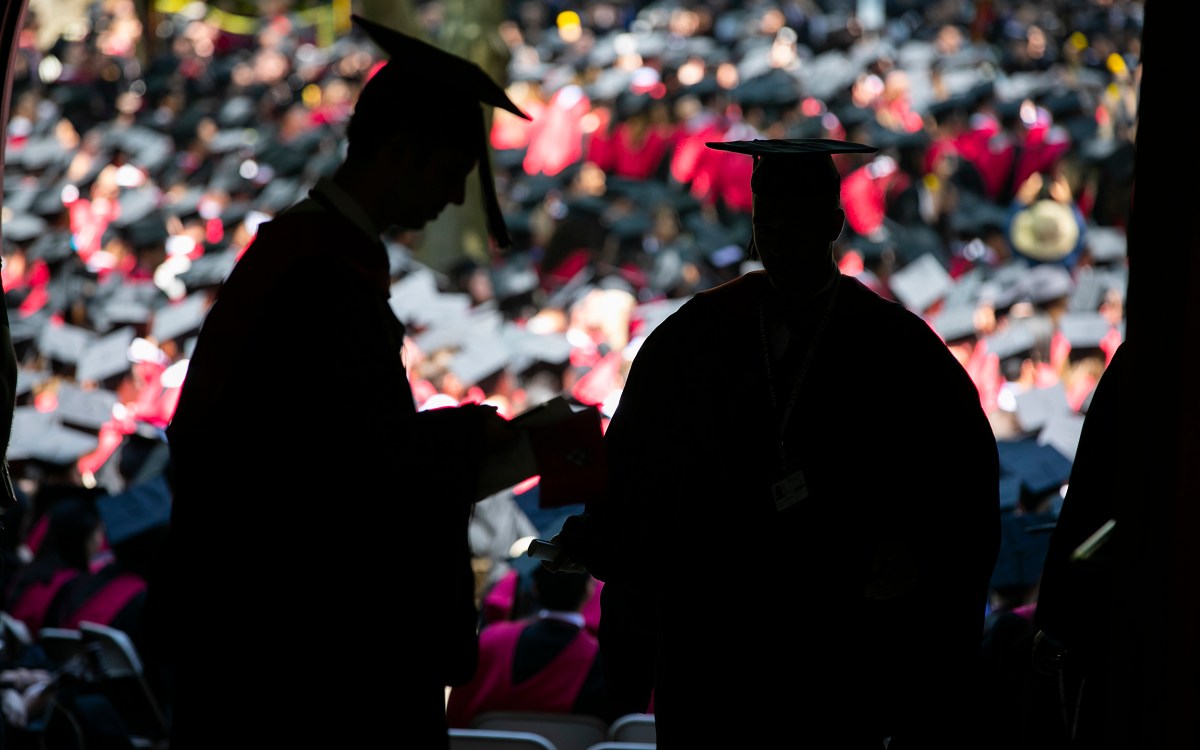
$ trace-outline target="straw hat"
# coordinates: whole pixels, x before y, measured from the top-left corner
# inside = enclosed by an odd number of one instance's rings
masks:
[[[1067,256],[1075,247],[1080,235],[1080,228],[1069,205],[1050,199],[1040,199],[1016,213],[1011,224],[1010,237],[1014,248],[1024,256],[1037,261],[1057,261]]]

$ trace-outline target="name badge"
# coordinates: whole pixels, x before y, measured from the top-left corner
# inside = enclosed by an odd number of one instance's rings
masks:
[[[777,511],[782,511],[799,503],[808,497],[807,484],[801,469],[796,469],[771,485],[771,492]]]

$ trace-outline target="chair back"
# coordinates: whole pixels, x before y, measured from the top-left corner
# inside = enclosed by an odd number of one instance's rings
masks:
[[[38,631],[36,642],[40,647],[54,669],[65,669],[81,661],[85,650],[81,632],[77,629],[50,627],[43,627]]]
[[[620,716],[613,721],[609,728],[607,739],[621,742],[657,743],[655,715],[646,713],[631,713]]]
[[[108,626],[85,621],[79,627],[85,650],[90,681],[99,688],[130,727],[132,735],[142,744],[155,744],[169,736],[169,724],[159,701],[144,674],[143,663],[130,637],[124,631]]]
[[[577,713],[526,711],[487,711],[479,714],[469,722],[471,728],[531,732],[546,738],[559,750],[586,750],[592,745],[608,739],[608,723],[596,716]]]
[[[544,737],[532,732],[466,728],[450,728],[448,732],[449,738],[449,750],[557,750],[554,744]]]

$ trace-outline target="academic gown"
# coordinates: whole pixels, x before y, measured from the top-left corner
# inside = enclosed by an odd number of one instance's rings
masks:
[[[471,678],[477,658],[476,614],[467,522],[482,453],[481,410],[474,406],[417,413],[402,359],[403,327],[390,309],[388,263],[384,245],[343,216],[310,198],[263,225],[227,279],[204,322],[168,434],[174,495],[165,579],[152,581],[148,605],[173,675],[173,748],[212,747],[223,739],[256,740],[260,746],[352,746],[384,732],[430,748],[445,744],[444,687]]]
[[[645,710],[652,688],[660,748],[689,747],[738,738],[737,747],[877,748],[890,735],[893,749],[967,746],[980,728],[970,721],[989,580],[999,547],[998,462],[995,442],[972,381],[927,324],[897,303],[885,300],[851,277],[841,277],[835,302],[802,380],[783,439],[789,468],[783,473],[779,434],[782,415],[829,297],[816,299],[792,329],[788,356],[770,365],[777,388],[773,407],[759,309],[769,281],[760,270],[696,295],[650,334],[637,354],[606,436],[612,475],[611,497],[588,510],[601,532],[590,553],[592,570],[604,583],[600,632],[607,682],[622,712]],[[799,470],[805,489],[775,499],[770,484]]]

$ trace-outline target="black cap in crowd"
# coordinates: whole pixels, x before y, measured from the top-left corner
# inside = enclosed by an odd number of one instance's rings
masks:
[[[100,438],[95,434],[65,426],[52,412],[42,412],[33,406],[17,406],[14,410],[11,435],[7,455],[9,461],[32,461],[49,466],[66,467],[97,448]]]
[[[1016,408],[1015,413],[1019,426],[1027,433],[1037,433],[1053,418],[1062,415],[1068,415],[1074,413],[1067,396],[1065,387],[1060,381],[1048,386],[1031,388],[1015,395]]]
[[[54,414],[64,426],[94,433],[98,433],[102,426],[112,419],[114,406],[120,401],[116,391],[100,388],[85,388],[73,383],[61,382],[56,389],[57,405]]]
[[[136,336],[136,332],[132,327],[126,326],[111,331],[92,341],[82,353],[76,367],[75,376],[78,381],[102,383],[111,379],[122,377],[129,372],[131,363],[128,357],[128,348]]]
[[[1035,435],[1018,439],[997,439],[1002,484],[1005,477],[1017,480],[1020,491],[1020,503],[1026,510],[1033,510],[1052,493],[1058,493],[1069,480],[1073,462],[1051,444],[1040,442]]]
[[[764,139],[705,143],[708,148],[747,155],[754,159],[751,187],[753,192],[764,194],[812,194],[813,180],[822,177],[836,177],[838,173],[832,158],[835,154],[861,154],[878,152],[878,148],[860,143],[821,138],[803,139]]]
[[[943,264],[934,254],[926,252],[914,260],[907,263],[892,273],[887,282],[889,288],[898,300],[911,311],[921,314],[946,297],[955,285],[955,281]]]

